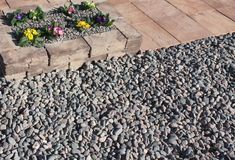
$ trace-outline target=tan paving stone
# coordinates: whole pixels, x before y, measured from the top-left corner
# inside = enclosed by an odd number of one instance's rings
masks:
[[[109,4],[105,2],[103,3],[101,3],[97,5],[97,8],[103,12],[104,13],[109,13],[110,17],[112,17],[110,18],[116,20],[122,18],[124,17],[114,8],[114,7]]]
[[[7,80],[11,80],[15,79],[16,80],[20,80],[26,77],[26,73],[25,72],[21,72],[23,73],[19,73],[10,75],[5,75],[5,77]]]
[[[112,30],[112,31],[101,33],[85,36],[84,38],[92,48],[90,53],[91,57],[95,57],[97,56],[106,54],[119,51],[123,51],[125,48],[126,43],[126,39],[122,33],[120,31],[116,30]]]
[[[0,10],[10,9],[9,8],[9,7],[6,2],[5,0],[0,0]]]
[[[43,7],[44,6],[48,5],[48,1],[46,0],[7,0],[7,2],[9,5],[11,9],[16,9],[28,6],[33,6],[35,5]]]
[[[85,62],[88,62],[85,60],[75,60],[77,61],[73,61],[69,62],[69,69],[74,70],[76,70],[82,66]]]
[[[127,39],[127,44],[126,42],[125,50],[127,53],[131,53],[135,52],[139,50],[142,42],[142,35],[132,26],[125,21],[121,19],[117,21],[116,22],[115,24],[117,27]]]
[[[69,65],[69,69],[76,70],[81,67],[84,63],[89,62],[102,60],[106,60],[108,56],[107,54],[103,54],[105,55],[101,55],[94,57],[89,58],[85,60],[86,59],[82,60],[75,60],[70,62]]]
[[[124,56],[126,53],[124,52],[114,52],[116,53],[112,53],[108,54],[107,59],[110,59],[114,57],[117,58]]]
[[[206,37],[212,35],[210,32],[181,11],[173,6],[169,3],[164,0],[149,0],[146,2],[142,0],[131,0],[136,6],[163,28],[176,38],[178,41],[183,42],[187,42],[204,37]]]
[[[207,29],[212,33],[215,35],[218,35],[227,33],[233,31],[235,31],[235,22],[225,16],[219,12],[215,10],[213,11],[209,11],[202,13],[194,15],[192,15],[192,18]]]
[[[158,25],[152,21],[150,21],[142,24],[135,24],[134,27],[141,33],[148,36],[161,47],[166,47],[180,43],[175,38],[162,28]]]
[[[107,2],[115,6],[119,4],[126,3],[128,1],[126,0],[107,0]]]
[[[220,12],[235,22],[235,6],[233,7],[224,7],[218,8],[219,13]]]
[[[54,6],[62,6],[66,4],[69,4],[69,0],[48,0],[49,3]]]
[[[211,6],[216,9],[218,8],[225,7],[235,7],[235,1],[233,0],[202,0]]]
[[[39,67],[39,68],[47,65],[48,58],[47,55],[46,50],[43,48],[25,47],[27,48],[17,48],[19,49],[5,51],[0,53],[0,57],[1,57],[0,63],[6,75],[16,74],[17,73],[26,72],[30,67],[31,66],[35,66]]]
[[[201,13],[206,11],[215,10],[211,7],[205,2],[201,0],[165,0],[167,1],[171,4],[179,9],[185,13],[189,15],[191,15]]]
[[[2,29],[0,26],[0,38],[1,36],[0,41],[0,54],[5,51],[17,49],[18,48],[12,40],[12,39],[11,35],[5,32],[2,32],[3,27]]]
[[[85,41],[83,38],[79,38],[74,40],[69,40],[61,42],[57,42],[50,44],[46,44],[45,47],[47,50],[50,57],[50,62],[51,66],[67,63],[71,61],[72,60],[87,59],[90,51],[90,47]]]

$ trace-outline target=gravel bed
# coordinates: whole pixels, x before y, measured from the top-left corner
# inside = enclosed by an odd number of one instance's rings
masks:
[[[148,51],[133,57],[125,56],[121,58],[95,62],[86,64],[77,71],[56,71],[20,81],[7,81],[3,78],[0,82],[0,160],[10,159],[19,160],[34,160],[79,159],[83,160],[112,159],[142,160],[163,159],[220,160],[235,160],[235,33],[225,35],[198,40],[191,43],[154,51]]]

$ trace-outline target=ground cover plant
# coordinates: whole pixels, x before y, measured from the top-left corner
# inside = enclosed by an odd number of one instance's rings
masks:
[[[92,34],[102,32],[108,31],[114,28],[113,24],[114,20],[111,19],[108,13],[104,13],[98,9],[95,3],[87,1],[84,1],[79,4],[77,4],[70,2],[60,7],[54,9],[47,12],[43,11],[43,9],[39,7],[26,13],[23,12],[19,9],[11,13],[7,13],[7,19],[9,23],[12,27],[13,33],[17,41],[17,45],[23,47],[32,46],[39,47],[43,47],[45,43],[50,43],[56,41],[60,41],[68,39],[75,39],[80,36]]]

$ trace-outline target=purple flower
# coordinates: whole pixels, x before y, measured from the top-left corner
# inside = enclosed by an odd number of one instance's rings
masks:
[[[23,16],[23,15],[24,14],[21,13],[17,14],[15,18],[18,20],[22,20]]]
[[[96,18],[96,22],[99,23],[101,23],[102,24],[107,22],[107,18],[103,16],[97,16]]]
[[[52,31],[53,27],[52,26],[48,26],[47,30],[48,29],[50,31]]]

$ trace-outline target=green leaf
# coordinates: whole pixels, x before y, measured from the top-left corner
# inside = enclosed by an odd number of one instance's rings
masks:
[[[32,19],[34,15],[34,13],[33,12],[29,12],[28,15],[29,18]]]
[[[33,45],[38,48],[43,47],[44,43],[44,39],[40,37],[36,37],[34,41]]]
[[[17,9],[14,13],[18,14],[22,12],[21,9]]]
[[[14,26],[16,26],[16,23],[17,21],[14,17],[11,21],[11,25]]]
[[[22,47],[28,46],[30,42],[29,42],[27,38],[23,36],[22,38],[21,36],[21,40],[20,38],[18,45]]]
[[[108,27],[112,26],[114,22],[114,20],[109,21],[106,25]]]

